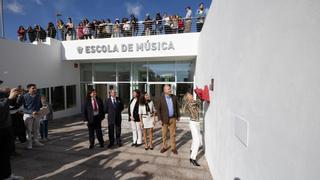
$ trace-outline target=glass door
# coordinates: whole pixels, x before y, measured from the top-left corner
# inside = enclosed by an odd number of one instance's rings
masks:
[[[87,94],[87,93],[89,90],[94,88],[94,85],[89,83],[90,84],[84,83],[80,85],[80,89],[81,93],[80,91],[81,101],[81,112],[83,112],[83,106],[85,102]]]
[[[95,84],[95,89],[97,93],[97,96],[101,98],[103,101],[104,103],[105,101],[109,96],[110,91],[111,89],[115,89],[117,92],[117,84],[115,83],[108,83],[106,84]]]
[[[147,91],[152,99],[156,99],[162,95],[163,91],[163,86],[166,84],[170,84],[171,86],[171,88],[172,94],[176,94],[176,90],[175,85],[174,83],[149,83],[147,87]]]

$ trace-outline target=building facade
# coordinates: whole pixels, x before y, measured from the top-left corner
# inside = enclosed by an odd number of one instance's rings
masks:
[[[37,44],[20,43],[4,40],[0,40],[2,44],[1,49],[5,63],[0,68],[5,85],[12,87],[19,85],[25,86],[29,83],[34,83],[38,85],[40,93],[47,96],[49,102],[52,103],[56,118],[81,113],[81,107],[87,91],[92,88],[96,89],[99,96],[103,99],[107,98],[110,89],[116,89],[120,98],[124,101],[125,107],[127,107],[134,89],[138,89],[144,92],[148,92],[154,99],[162,94],[162,84],[170,84],[174,93],[181,99],[186,91],[191,91],[195,85],[195,71],[199,33],[189,33],[187,34],[178,34],[151,36],[112,38],[83,40],[63,41],[63,42],[48,38],[45,43]],[[15,53],[5,53],[14,49]],[[20,77],[15,75],[20,73]]]

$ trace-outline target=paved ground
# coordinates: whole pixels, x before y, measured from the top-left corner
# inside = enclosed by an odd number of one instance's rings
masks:
[[[26,150],[26,144],[17,144],[17,150],[21,155],[12,158],[12,164],[14,173],[18,175],[24,176],[26,180],[33,179],[55,179],[59,180],[70,179],[111,180],[112,179],[184,179],[199,179],[208,180],[212,179],[203,152],[201,148],[198,162],[201,164],[201,167],[194,167],[189,162],[189,157],[191,141],[191,134],[189,130],[187,121],[179,122],[177,126],[177,146],[179,154],[175,156],[170,150],[162,154],[159,152],[161,147],[161,134],[160,123],[157,123],[154,134],[155,138],[155,147],[153,151],[149,150],[145,151],[143,146],[137,147],[131,147],[132,134],[127,121],[123,119],[122,132],[122,136],[123,146],[119,148],[101,148],[97,146],[91,150],[88,149],[88,133],[85,125],[83,125],[80,115],[66,118],[54,120],[49,125],[49,136],[50,140],[46,142],[44,147],[36,147],[32,150]],[[104,134],[104,139],[108,140],[105,120],[103,124]]]

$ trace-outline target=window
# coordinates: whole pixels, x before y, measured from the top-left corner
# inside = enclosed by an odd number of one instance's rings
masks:
[[[147,80],[147,64],[144,62],[140,63],[133,63],[132,66],[132,71],[133,69],[132,75],[133,81],[139,81],[146,82]]]
[[[153,62],[148,65],[149,67],[149,81],[153,81],[154,82],[158,81],[167,82],[174,82],[175,80],[175,66],[174,62],[159,62],[155,63]]]
[[[176,66],[177,82],[193,82],[194,80],[194,73],[195,67],[194,61],[180,61],[182,62],[178,62],[177,61]]]
[[[80,64],[80,80],[83,81],[87,81],[91,82],[92,80],[92,64],[90,63],[86,63],[84,64]]]
[[[64,98],[65,97],[64,92],[64,86],[58,86],[56,87],[51,87],[51,103],[54,111],[58,111],[63,110],[65,109]]]
[[[116,64],[114,63],[98,63],[94,64],[94,81],[116,81]]]
[[[40,95],[41,96],[45,96],[46,97],[46,101],[49,102],[49,88],[42,88],[38,89],[38,91]]]
[[[118,95],[121,99],[124,105],[124,111],[121,113],[126,113],[127,111],[130,100],[130,94],[131,96],[130,87],[130,83],[119,83],[118,86]]]
[[[119,63],[117,64],[118,76],[118,81],[130,81],[131,65],[131,63]]]
[[[76,85],[69,85],[71,86],[66,86],[66,94],[67,96],[66,95],[67,108],[72,108],[76,107]]]

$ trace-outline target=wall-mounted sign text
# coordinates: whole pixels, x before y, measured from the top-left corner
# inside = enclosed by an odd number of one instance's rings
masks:
[[[79,54],[83,54],[83,53],[87,54],[104,53],[114,53],[135,52],[142,52],[147,51],[145,52],[152,51],[167,51],[176,50],[172,41],[166,42],[150,42],[149,40],[143,43],[140,43],[118,44],[95,45],[90,45],[82,47],[82,46],[77,47],[77,50]]]

